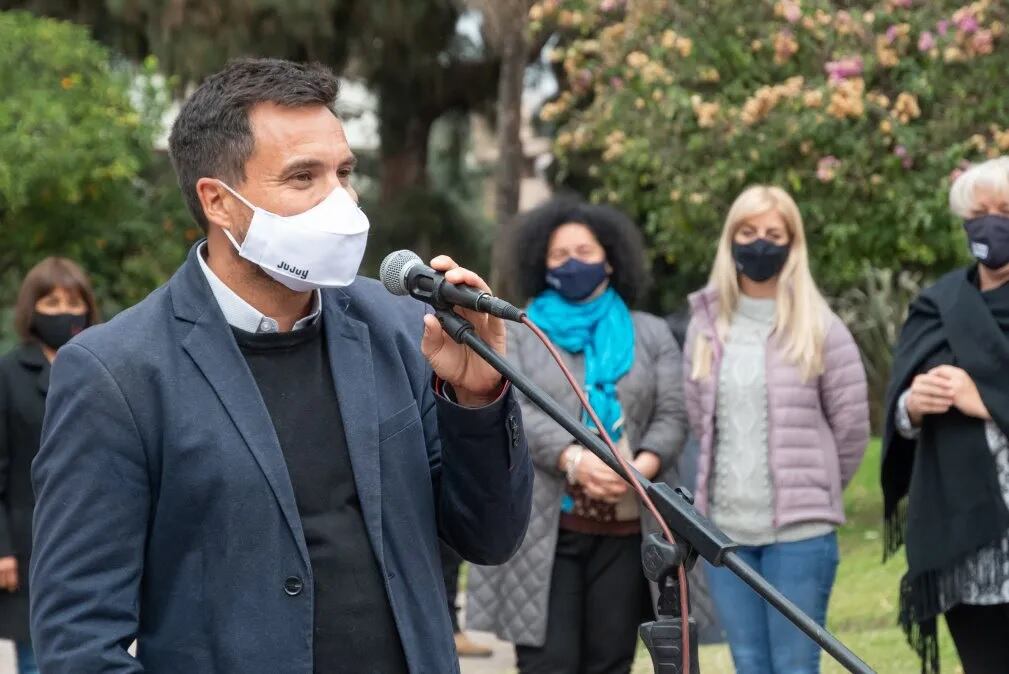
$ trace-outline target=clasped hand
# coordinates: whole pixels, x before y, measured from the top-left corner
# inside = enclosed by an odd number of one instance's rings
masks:
[[[908,413],[914,426],[919,426],[924,415],[929,414],[944,414],[954,407],[968,416],[990,421],[990,415],[973,380],[963,369],[948,365],[941,365],[915,377],[912,383],[907,401]]]

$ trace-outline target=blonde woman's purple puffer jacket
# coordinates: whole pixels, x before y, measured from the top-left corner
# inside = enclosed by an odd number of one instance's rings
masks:
[[[766,367],[769,459],[774,495],[774,526],[781,527],[796,523],[815,521],[841,524],[844,520],[842,492],[858,468],[869,438],[869,418],[866,377],[859,351],[849,331],[835,314],[830,313],[824,347],[824,373],[809,381],[804,381],[798,367],[787,361],[773,334],[768,340]],[[719,302],[717,290],[709,287],[690,296],[691,319],[685,344],[685,402],[690,427],[701,445],[694,502],[703,513],[708,511],[709,480],[712,473],[716,448],[717,385],[723,348],[715,327]],[[710,340],[714,356],[710,375],[699,381],[692,381],[694,343],[697,338]]]

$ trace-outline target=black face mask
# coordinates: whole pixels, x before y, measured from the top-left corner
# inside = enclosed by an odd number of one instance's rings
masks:
[[[747,244],[732,243],[732,251],[737,270],[752,281],[759,283],[764,282],[774,277],[781,271],[788,257],[790,247],[786,245],[776,245],[765,239],[758,239]]]
[[[968,220],[964,224],[965,229],[969,240],[971,252],[979,262],[990,269],[1000,269],[1009,264],[1009,217],[995,214],[989,214]]]
[[[88,314],[79,315],[66,313],[58,314],[45,314],[36,311],[33,315],[31,323],[32,332],[47,346],[53,349],[58,349],[68,342],[73,337],[88,327]]]

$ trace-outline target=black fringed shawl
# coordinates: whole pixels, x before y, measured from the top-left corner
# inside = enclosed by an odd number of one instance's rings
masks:
[[[925,416],[918,441],[904,439],[896,430],[895,418],[898,399],[916,375],[942,364],[955,365],[969,373],[996,425],[1004,432],[1009,431],[1009,284],[982,294],[977,285],[975,268],[952,272],[924,291],[912,304],[895,352],[888,396],[881,477],[886,523],[884,543],[887,558],[906,543],[908,570],[901,583],[900,620],[910,642],[923,660],[922,672],[939,672],[936,616],[960,602],[963,561],[985,547],[998,542],[1009,528],[1009,516],[982,420],[966,416],[955,409],[945,414]]]

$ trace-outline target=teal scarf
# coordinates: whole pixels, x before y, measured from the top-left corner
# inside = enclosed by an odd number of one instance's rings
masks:
[[[529,318],[544,331],[558,347],[570,353],[585,353],[585,387],[589,401],[614,441],[619,440],[624,431],[623,414],[617,393],[617,383],[633,366],[635,333],[631,315],[623,299],[610,287],[599,297],[586,303],[573,303],[566,300],[556,291],[546,290],[534,299],[527,311]],[[594,425],[583,412],[583,421],[593,429]]]

